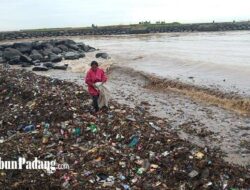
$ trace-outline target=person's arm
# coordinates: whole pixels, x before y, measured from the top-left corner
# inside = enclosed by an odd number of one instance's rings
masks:
[[[92,83],[90,72],[88,72],[85,78],[85,83],[88,85],[93,87],[93,81]]]
[[[106,76],[104,71],[102,71],[102,78],[101,76],[102,83],[106,82],[107,80],[107,76]]]

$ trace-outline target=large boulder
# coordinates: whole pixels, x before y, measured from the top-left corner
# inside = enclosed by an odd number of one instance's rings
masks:
[[[73,50],[79,51],[77,50],[81,49],[75,44],[71,44],[67,45],[67,47]]]
[[[20,62],[20,57],[22,56],[19,55],[15,55],[17,56],[12,56],[8,61],[9,64],[12,65],[16,65],[20,64],[21,60]]]
[[[47,42],[50,44],[54,47],[56,46],[56,40],[53,40],[53,39]]]
[[[53,53],[52,50],[53,49],[49,49],[45,48],[45,49],[38,51],[44,56],[48,56]]]
[[[34,49],[34,51],[33,49],[30,55],[31,59],[34,60],[43,60],[43,58],[42,54],[38,53],[40,52],[38,51]]]
[[[29,57],[23,54],[19,51],[16,49],[10,48],[6,48],[4,52],[3,53],[3,58],[6,60],[11,64],[20,64],[20,62],[32,63],[32,59]]]
[[[91,48],[87,45],[84,45],[86,44],[79,42],[81,43],[77,43],[77,46],[82,50],[86,52]]]
[[[67,70],[68,66],[68,64],[64,64],[66,65],[55,65],[54,64],[53,69],[62,70]]]
[[[38,50],[44,49],[42,48],[44,47],[42,42],[40,41],[36,41],[32,43],[32,48]]]
[[[90,52],[95,51],[95,48],[92,47],[88,45],[86,45],[83,43],[77,43],[77,46],[82,50],[85,52]]]
[[[107,59],[109,58],[109,55],[106,53],[97,53],[96,56],[96,58],[100,58]]]
[[[4,56],[3,55],[3,51],[0,50],[0,57]]]
[[[4,58],[8,61],[12,59],[14,57],[19,57],[23,54],[21,52],[16,49],[10,48],[6,48],[3,53],[3,58]]]
[[[54,46],[49,42],[48,41],[44,41],[43,43],[42,41],[42,47],[45,49],[53,49]]]
[[[20,62],[20,65],[23,67],[30,67],[32,64],[25,62]]]
[[[59,40],[55,41],[55,45],[63,45],[67,46],[71,44],[75,44],[77,43],[72,40],[67,39],[65,40]]]
[[[68,52],[66,53],[65,53],[64,57],[66,60],[70,60],[79,59],[80,58],[80,54],[76,52]]]
[[[54,54],[55,53],[51,53],[49,56],[50,61],[53,62],[58,62],[62,61],[62,56]]]
[[[23,42],[21,43],[15,43],[13,44],[13,48],[17,49],[18,50],[22,53],[30,53],[32,50],[32,43],[27,42]]]
[[[57,47],[61,49],[63,51],[68,51],[68,47],[62,44],[57,46]]]
[[[0,59],[0,63],[4,63],[5,61],[1,56]]]
[[[86,52],[92,52],[96,51],[96,49],[90,46],[89,45],[89,50]]]
[[[62,50],[61,49],[57,47],[53,47],[52,50],[53,53],[58,54],[62,53]]]
[[[50,62],[50,60],[49,56],[44,56],[44,57],[43,61],[46,62]]]
[[[34,66],[41,66],[41,63],[34,63]]]
[[[79,52],[79,58],[81,58],[85,57],[85,53],[83,52]]]
[[[44,62],[46,63],[42,63],[42,65],[47,67],[48,68],[53,68],[54,66],[55,65],[51,62]]]
[[[22,62],[31,63],[32,65],[32,59],[31,58],[27,56],[22,54],[20,57],[20,61]]]
[[[1,47],[2,51],[3,50],[7,48],[11,48],[13,46],[10,44],[2,44]]]
[[[36,65],[38,62],[40,64],[41,61],[39,60],[34,60],[33,63],[33,65]]]
[[[33,67],[32,71],[48,71],[49,69],[45,66],[37,66]]]

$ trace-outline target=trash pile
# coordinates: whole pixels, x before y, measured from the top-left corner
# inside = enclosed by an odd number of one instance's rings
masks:
[[[112,102],[108,110],[102,112],[98,115],[91,115],[90,96],[79,86],[72,83],[36,75],[30,72],[18,70],[6,70],[0,69],[0,154],[1,160],[17,160],[20,156],[28,160],[32,160],[36,157],[40,160],[56,160],[56,164],[68,163],[69,169],[58,169],[53,173],[43,170],[0,170],[0,187],[7,189],[38,189],[42,187],[46,189],[113,189],[120,190],[143,189],[244,189],[250,188],[250,168],[244,168],[224,162],[220,152],[216,152],[207,148],[200,148],[178,138],[177,134],[166,130],[167,122],[151,116],[141,107],[133,109]]]

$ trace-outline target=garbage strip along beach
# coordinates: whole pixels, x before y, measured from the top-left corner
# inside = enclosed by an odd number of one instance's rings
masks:
[[[224,161],[220,152],[204,147],[199,147],[179,138],[175,132],[169,130],[167,122],[152,116],[145,110],[139,107],[132,109],[112,101],[107,109],[96,115],[91,115],[91,97],[76,84],[51,78],[41,76],[22,70],[5,70],[0,67],[0,153],[1,163],[0,176],[0,189],[114,189],[118,190],[143,189],[226,189],[233,190],[250,188],[250,168],[229,164]],[[47,169],[28,169],[24,162],[22,168],[13,169],[3,161],[17,161],[21,158],[30,162],[36,159],[43,161],[52,161],[56,163],[55,170],[51,171]],[[62,164],[70,166],[64,169],[57,167]]]

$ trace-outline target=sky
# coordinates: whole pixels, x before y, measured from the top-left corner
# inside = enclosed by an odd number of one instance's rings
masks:
[[[214,19],[216,22],[227,21],[233,21],[250,20],[250,0],[0,0],[0,31],[27,29],[44,28],[73,27],[80,27],[89,26],[93,24],[100,26],[106,25],[127,24],[132,24],[147,20],[153,22],[158,21],[187,23],[208,22],[212,22]]]

